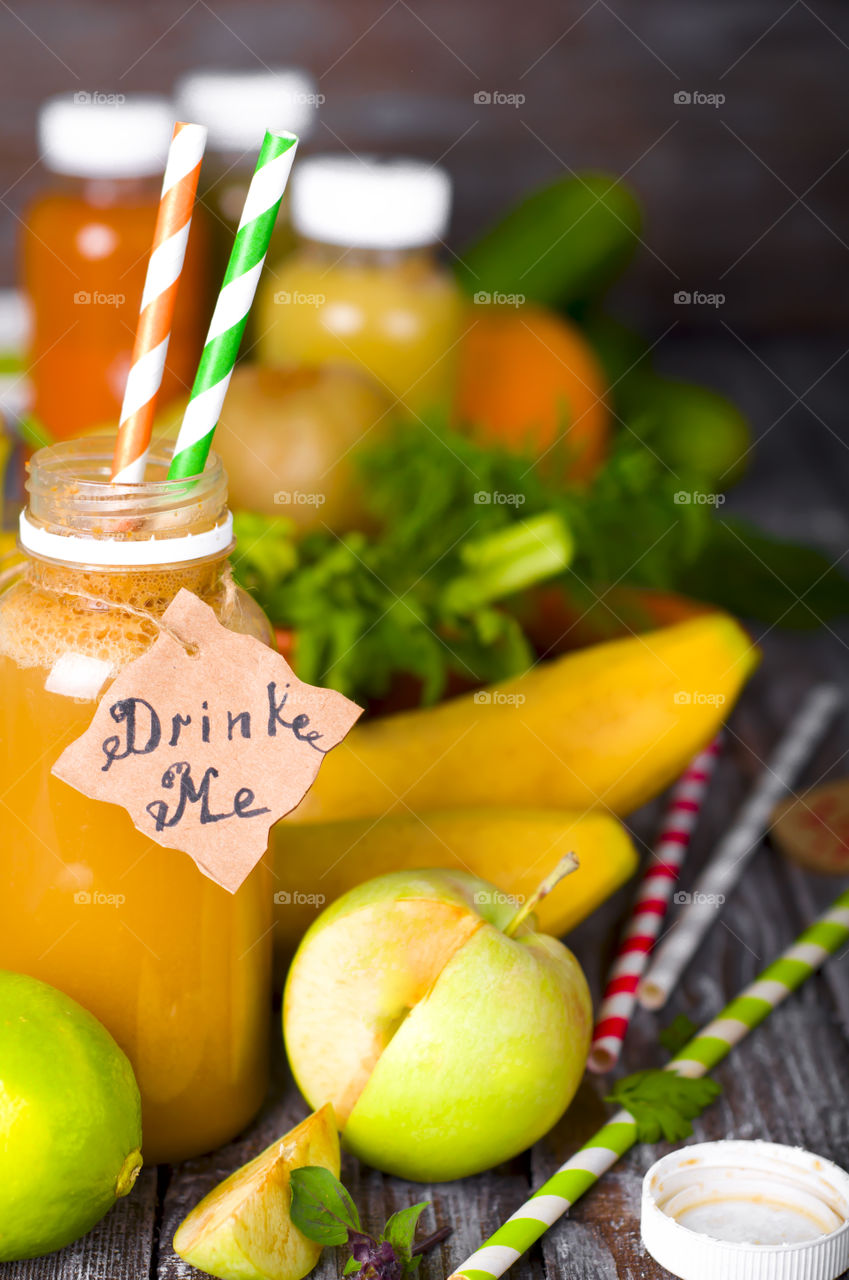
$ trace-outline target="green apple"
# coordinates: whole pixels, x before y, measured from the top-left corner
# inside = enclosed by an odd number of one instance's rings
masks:
[[[493,886],[466,873],[429,870],[393,873],[370,880],[332,903],[308,930],[292,962],[284,998],[284,1033],[290,1064],[301,1091],[313,1107],[333,1103],[344,1146],[376,1168],[414,1181],[442,1181],[481,1172],[527,1148],[554,1125],[572,1100],[583,1072],[591,1038],[592,1010],[586,980],[573,954],[555,938],[537,933],[526,919],[510,937],[508,930],[518,906]]]
[[[316,1267],[322,1247],[304,1236],[293,1224],[290,1217],[291,1194],[290,1177],[292,1169],[319,1165],[338,1177],[340,1172],[339,1143],[332,1110],[328,1105],[309,1117],[212,1190],[181,1223],[172,1241],[175,1252],[189,1264],[222,1280],[300,1280]]]

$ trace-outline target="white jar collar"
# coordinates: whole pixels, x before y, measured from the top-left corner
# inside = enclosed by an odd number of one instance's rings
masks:
[[[74,534],[57,534],[32,523],[22,510],[19,525],[19,539],[23,549],[37,556],[58,561],[97,567],[143,567],[157,565],[187,563],[224,554],[233,545],[233,518],[229,510],[221,522],[211,529],[194,534],[187,533],[174,537],[152,537],[144,539],[93,538]]]

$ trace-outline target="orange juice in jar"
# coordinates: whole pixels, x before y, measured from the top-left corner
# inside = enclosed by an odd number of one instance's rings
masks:
[[[39,119],[40,157],[54,179],[25,212],[22,240],[23,285],[30,304],[32,323],[29,357],[34,413],[53,439],[67,439],[89,429],[118,422],[160,197],[163,170],[174,121],[173,108],[164,98],[81,94],[50,99],[42,107]],[[208,229],[205,209],[198,207],[192,221],[159,400],[161,405],[188,394],[201,350],[208,316]]]
[[[450,211],[450,177],[438,167],[407,160],[386,161],[321,155],[303,160],[292,175],[291,217],[301,246],[281,263],[273,263],[258,293],[258,352],[261,363],[346,364],[365,369],[413,414],[448,403],[454,383],[456,350],[464,315],[464,305],[453,275],[439,264],[434,249],[445,233]]]
[[[266,1092],[270,987],[271,889],[261,863],[233,896],[202,874],[187,855],[161,847],[137,831],[123,807],[91,800],[50,774],[64,747],[86,731],[102,687],[155,641],[158,618],[183,586],[211,605],[224,626],[268,641],[269,623],[254,602],[232,584],[227,566],[232,526],[226,508],[226,478],[214,455],[199,480],[168,482],[168,452],[153,449],[144,485],[110,485],[111,439],[91,438],[42,449],[31,460],[28,508],[21,526],[21,545],[27,557],[22,573],[0,598],[0,753],[3,889],[0,899],[0,968],[28,973],[59,987],[93,1012],[109,1029],[133,1063],[142,1095],[145,1161],[175,1161],[215,1148],[238,1133],[257,1111]]]

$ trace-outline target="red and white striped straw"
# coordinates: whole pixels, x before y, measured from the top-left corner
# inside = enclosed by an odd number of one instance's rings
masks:
[[[167,161],[151,253],[148,264],[131,363],[122,406],[111,477],[113,483],[140,483],[144,478],[146,458],[151,436],[157,396],[162,381],[171,329],[177,290],[182,270],[207,132],[205,127],[195,124],[179,122],[175,124]]]
[[[650,953],[660,931],[720,749],[720,740],[718,736],[709,746],[696,756],[673,789],[649,863],[644,873],[631,914],[609,974],[595,1027],[587,1066],[598,1073],[609,1071],[618,1061],[636,1001],[636,993]]]

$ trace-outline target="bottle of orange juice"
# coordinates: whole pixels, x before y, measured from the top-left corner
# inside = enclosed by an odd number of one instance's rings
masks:
[[[439,265],[435,249],[447,229],[452,191],[448,175],[440,168],[413,161],[323,156],[304,159],[292,174],[291,219],[300,240],[299,250],[269,270],[260,288],[257,319],[259,359],[264,363],[351,364],[366,369],[412,413],[447,402],[453,383],[456,345],[464,315],[461,296],[451,274]]]
[[[25,214],[22,246],[23,283],[31,305],[32,325],[29,359],[34,396],[33,412],[54,439],[65,439],[96,426],[117,424],[128,371],[159,199],[163,170],[174,121],[174,110],[165,98],[83,94],[49,99],[39,115],[40,153],[54,180]],[[201,209],[193,220],[160,395],[160,404],[188,393],[202,346],[207,321],[208,235]]]
[[[212,213],[214,280],[220,280],[226,266],[259,150],[266,130],[295,132],[299,138],[299,150],[303,155],[303,146],[315,128],[318,107],[322,98],[312,74],[299,67],[283,67],[246,71],[197,69],[180,78],[175,87],[175,107],[180,119],[205,125],[208,131],[207,146],[200,179],[199,198]],[[269,250],[272,261],[282,257],[294,244],[288,217],[288,201],[284,197]]]
[[[26,518],[20,526],[26,566],[0,598],[0,753],[3,889],[0,899],[0,967],[35,975],[70,994],[102,1020],[128,1055],[141,1085],[145,1161],[175,1161],[215,1148],[237,1134],[257,1111],[266,1091],[270,982],[271,889],[261,863],[233,895],[203,876],[188,856],[160,846],[139,833],[122,807],[89,799],[50,774],[63,748],[87,729],[102,687],[151,645],[157,634],[157,620],[182,586],[208,602],[224,626],[268,641],[271,631],[260,609],[231,582],[227,565],[232,525],[226,510],[226,479],[214,455],[199,481],[167,481],[168,451],[153,449],[145,484],[110,485],[111,438],[94,436],[41,449],[31,460]]]

